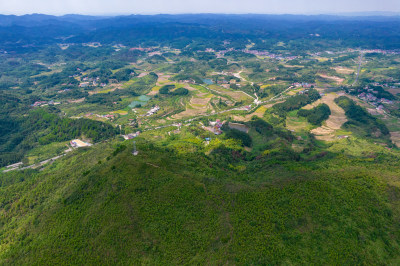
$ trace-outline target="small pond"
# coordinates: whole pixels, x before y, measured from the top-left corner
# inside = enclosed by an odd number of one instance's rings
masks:
[[[138,97],[137,98],[137,99],[131,102],[129,106],[130,108],[134,108],[138,105],[140,104],[141,106],[145,106],[151,98],[152,97],[150,97],[146,95],[142,95]]]
[[[206,85],[211,85],[215,83],[210,79],[202,79],[204,83],[208,84]]]

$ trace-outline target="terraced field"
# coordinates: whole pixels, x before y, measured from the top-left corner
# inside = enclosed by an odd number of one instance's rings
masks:
[[[211,100],[214,95],[209,93],[203,92],[201,92],[195,88],[188,86],[188,90],[190,88],[191,91],[195,91],[195,95],[193,95],[189,102],[186,106],[186,110],[180,113],[171,116],[171,119],[180,119],[198,115],[205,114],[208,110],[212,110],[212,107],[210,103]]]
[[[266,110],[272,106],[273,105],[268,106],[264,105],[259,107],[258,107],[254,112],[244,116],[239,116],[237,115],[233,116],[233,119],[237,121],[241,121],[245,122],[246,121],[250,121],[253,116],[258,116],[256,117],[262,118]]]
[[[310,131],[312,132],[318,140],[332,141],[336,139],[336,135],[335,132],[341,128],[341,127],[347,120],[344,110],[335,103],[334,101],[339,95],[335,93],[330,93],[325,95],[317,101],[303,108],[306,109],[310,109],[322,103],[324,103],[328,105],[331,111],[331,114],[321,127],[316,128]]]
[[[249,95],[242,91],[235,91],[231,90],[215,85],[209,85],[211,86],[207,86],[211,89],[211,92],[215,92],[217,93],[228,97],[231,98],[236,101],[240,101],[253,100],[253,98],[249,96]]]

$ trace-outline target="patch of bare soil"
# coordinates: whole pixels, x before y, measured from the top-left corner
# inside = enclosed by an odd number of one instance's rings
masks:
[[[158,77],[157,84],[155,85],[159,86],[166,85],[166,82],[168,82],[168,84],[173,83],[169,81],[170,75],[166,75],[163,73],[157,73]]]
[[[355,70],[353,69],[339,66],[338,67],[334,67],[333,69],[340,74],[351,74],[355,72]]]
[[[138,77],[139,78],[143,77],[149,74],[148,72],[143,72],[139,74]]]
[[[323,78],[332,80],[338,84],[338,85],[343,83],[345,79],[334,76],[331,76],[319,73],[318,75]]]
[[[399,147],[400,147],[400,132],[390,132],[391,136],[391,140]]]
[[[171,117],[173,119],[179,119],[187,117],[195,116],[203,114],[205,114],[209,108],[211,108],[210,104],[209,103],[211,99],[211,97],[204,97],[208,94],[206,93],[200,93],[191,98],[189,106],[187,106],[186,110]]]
[[[391,89],[393,88],[387,90],[392,94],[395,95],[399,93],[400,93],[400,88]]]
[[[324,103],[328,105],[331,111],[331,115],[329,117],[322,126],[312,130],[311,131],[315,136],[319,140],[331,141],[335,139],[335,131],[340,129],[343,124],[348,120],[343,109],[337,105],[334,101],[339,96],[335,93],[330,93],[325,95],[320,99],[318,104],[314,105],[315,106],[320,103]]]

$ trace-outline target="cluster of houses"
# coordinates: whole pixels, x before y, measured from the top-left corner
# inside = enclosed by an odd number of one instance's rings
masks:
[[[84,115],[86,116],[84,117],[89,117],[95,115],[96,117],[110,119],[114,119],[115,117],[115,115],[111,114],[101,115],[92,113],[88,113]]]
[[[102,83],[99,84],[98,82],[100,79],[99,77],[93,78],[85,77],[81,80],[84,81],[80,83],[79,86],[80,88],[84,88],[92,85],[95,86],[99,86],[104,87],[108,84]]]
[[[296,87],[311,88],[316,85],[314,84],[307,83],[305,82],[301,82],[303,83],[295,82],[297,83],[293,83],[292,86]]]
[[[242,52],[255,55],[258,56],[262,56],[274,59],[281,60],[293,60],[298,58],[298,56],[287,56],[275,54],[270,53],[266,51],[251,50],[245,49],[246,50],[242,50]]]
[[[216,54],[217,58],[221,58],[225,56],[226,53],[233,51],[240,51],[245,53],[252,54],[257,56],[261,56],[279,60],[291,60],[296,59],[299,57],[297,56],[287,56],[270,53],[267,51],[250,50],[248,49],[236,50],[232,48],[228,48],[230,49],[223,50],[216,52]],[[208,48],[204,51],[209,52],[214,52],[214,50],[210,48]]]
[[[217,79],[216,82],[218,84],[230,84],[230,81],[228,81],[225,79]]]
[[[312,53],[309,55],[314,56],[319,56],[323,53],[331,54],[340,54],[357,52],[370,53],[389,54],[396,55],[400,54],[400,51],[396,50],[391,50],[373,49],[355,49],[349,48],[341,51],[331,52],[333,51],[328,51]]]
[[[389,84],[387,83],[382,84],[377,82],[372,83],[373,86],[380,86],[392,89],[398,89],[400,85],[400,83]]]
[[[229,48],[229,49],[218,51],[216,54],[217,58],[221,58],[225,56],[225,54],[229,52],[234,51],[234,50],[233,48]]]
[[[71,89],[67,88],[64,89],[57,92],[60,93],[65,93],[71,91]]]
[[[36,101],[36,102],[31,105],[31,106],[36,107],[48,105],[48,102],[46,101]]]
[[[364,101],[366,101],[375,106],[377,110],[383,110],[384,108],[383,103],[386,104],[392,104],[394,103],[390,100],[383,98],[380,99],[373,94],[369,92],[363,92],[358,95],[358,98]]]
[[[210,121],[209,123],[211,127],[213,132],[215,135],[219,135],[223,133],[221,129],[223,125],[223,121],[222,123],[218,118],[216,121]]]
[[[129,120],[129,125],[132,126],[136,126],[138,124],[136,119],[129,119],[128,122]]]
[[[375,106],[378,111],[383,110],[384,108],[383,104],[393,104],[393,101],[390,100],[385,98],[379,98],[377,95],[379,92],[367,86],[362,89],[352,89],[350,90],[350,94],[355,94],[360,99],[366,102],[368,102],[372,105]],[[378,83],[374,83],[375,86],[379,85]]]
[[[88,82],[81,82],[79,85],[80,88],[84,88],[89,86],[91,84]]]
[[[157,105],[155,106],[149,110],[146,114],[146,116],[150,116],[156,113],[160,110],[160,107]]]
[[[363,50],[364,53],[373,53],[388,54],[400,54],[400,52],[399,51],[391,50],[374,49],[373,49],[368,49],[370,50]]]
[[[82,46],[94,47],[95,48],[100,47],[102,46],[100,42],[91,42],[87,43],[82,43]]]
[[[245,49],[247,50],[243,50],[243,52],[251,54],[258,56],[266,56],[270,55],[269,52],[265,51],[251,50]]]
[[[147,48],[137,47],[133,47],[128,50],[130,51],[137,51],[148,52],[153,50],[153,48]]]
[[[115,117],[116,116],[111,114],[107,114],[105,115],[101,115],[101,117],[109,119],[114,119]]]

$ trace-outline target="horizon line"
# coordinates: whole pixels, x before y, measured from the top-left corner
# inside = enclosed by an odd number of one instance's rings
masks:
[[[61,14],[51,13],[26,13],[22,14],[10,13],[0,13],[0,15],[5,16],[16,16],[18,17],[36,15],[45,15],[49,16],[60,17],[72,15],[94,17],[108,17],[131,16],[143,16],[172,15],[268,15],[281,16],[285,15],[302,16],[342,16],[351,17],[374,16],[383,17],[400,16],[400,11],[359,11],[355,12],[337,12],[329,13],[321,12],[299,13],[292,13],[288,12],[278,13],[254,13],[250,12],[244,13],[238,13],[204,12],[198,12],[200,13],[192,12],[162,13],[145,13],[147,12],[139,13],[92,13],[94,14],[86,13],[65,13]]]

